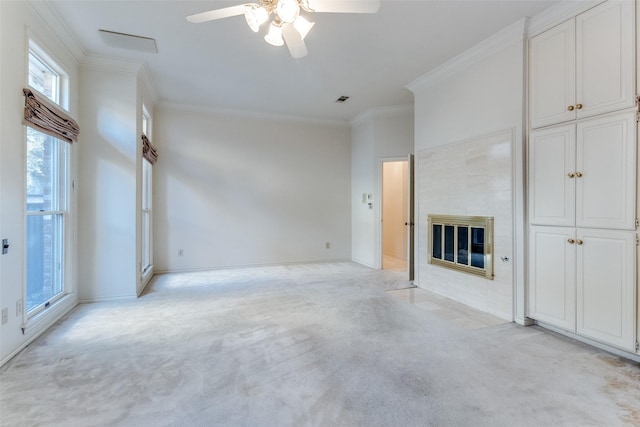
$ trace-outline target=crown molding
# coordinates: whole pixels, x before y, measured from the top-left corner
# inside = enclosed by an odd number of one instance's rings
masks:
[[[256,111],[238,110],[221,108],[201,105],[194,105],[177,103],[165,101],[161,101],[156,107],[176,110],[186,112],[190,112],[204,114],[211,114],[250,118],[260,120],[275,121],[295,123],[301,123],[328,126],[349,128],[349,122],[342,120],[318,119],[284,114],[268,113]]]
[[[40,19],[52,33],[58,37],[64,47],[77,63],[81,63],[86,54],[84,49],[81,44],[66,23],[48,1],[34,1],[28,0],[27,5]]]
[[[366,110],[352,118],[348,123],[352,126],[358,124],[364,121],[369,119],[373,119],[377,117],[389,117],[412,113],[414,112],[414,108],[413,104],[405,104],[401,105],[376,107]]]
[[[526,34],[529,18],[524,18],[507,27],[439,66],[410,83],[406,87],[413,92],[428,88],[448,78],[452,75],[468,68],[474,64],[508,47],[517,42],[522,43],[526,38]]]
[[[564,0],[560,2],[532,17],[529,24],[528,35],[530,37],[537,35],[550,28],[570,19],[583,12],[603,2],[605,0],[584,0],[580,1],[574,0]]]

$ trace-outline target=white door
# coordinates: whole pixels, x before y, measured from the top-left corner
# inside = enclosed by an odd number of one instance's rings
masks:
[[[408,183],[407,188],[408,193],[407,196],[408,203],[407,212],[407,251],[408,273],[408,280],[414,280],[415,277],[414,262],[415,257],[414,252],[414,208],[415,210],[414,195],[415,178],[414,167],[414,154],[408,154],[408,166],[407,171],[408,175],[407,180]]]
[[[530,71],[529,80],[530,114],[531,127],[534,128],[575,119],[575,21],[572,19],[549,30],[531,39],[529,47]]]
[[[531,227],[530,240],[529,297],[529,317],[548,324],[573,332],[575,331],[576,276],[575,263],[576,250],[575,239],[575,229],[558,227]]]
[[[636,178],[636,124],[634,111],[585,121],[577,125],[576,176],[576,226],[581,227],[590,227],[635,230],[636,204],[635,182]]]
[[[531,224],[544,225],[574,226],[575,220],[575,124],[533,131],[530,133],[529,144],[529,218]]]
[[[576,17],[576,109],[578,118],[586,117],[621,109],[635,105],[634,6],[634,1],[608,1]]]
[[[635,351],[635,271],[634,267],[635,253],[635,232],[582,229],[578,229],[576,242],[577,252],[577,333],[584,336],[631,351]]]

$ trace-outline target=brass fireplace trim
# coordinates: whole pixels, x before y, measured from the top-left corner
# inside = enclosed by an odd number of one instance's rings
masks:
[[[428,263],[444,267],[455,270],[482,276],[493,281],[493,251],[494,217],[430,214],[428,217]],[[484,228],[484,268],[475,267],[470,265],[471,256],[467,265],[457,263],[458,249],[457,226],[472,228]],[[440,225],[444,228],[446,226],[456,226],[454,234],[454,261],[449,261],[433,257],[433,238],[432,234],[434,225]],[[441,247],[444,248],[444,233],[443,231]]]

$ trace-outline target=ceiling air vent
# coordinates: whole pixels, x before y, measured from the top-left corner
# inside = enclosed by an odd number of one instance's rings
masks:
[[[343,103],[347,101],[350,97],[348,96],[344,96],[344,95],[337,98],[335,102],[339,103]]]
[[[107,45],[118,48],[153,53],[158,53],[155,39],[152,38],[123,33],[100,29],[99,32],[103,40]]]

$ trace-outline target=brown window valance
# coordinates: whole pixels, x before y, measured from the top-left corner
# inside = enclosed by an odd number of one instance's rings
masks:
[[[80,130],[77,122],[66,113],[63,109],[35,91],[24,87],[23,91],[25,98],[24,124],[39,130],[49,135],[70,142],[77,141]]]
[[[156,163],[158,156],[157,150],[151,143],[147,137],[143,133],[142,137],[143,147],[143,157],[151,163],[152,165]]]

